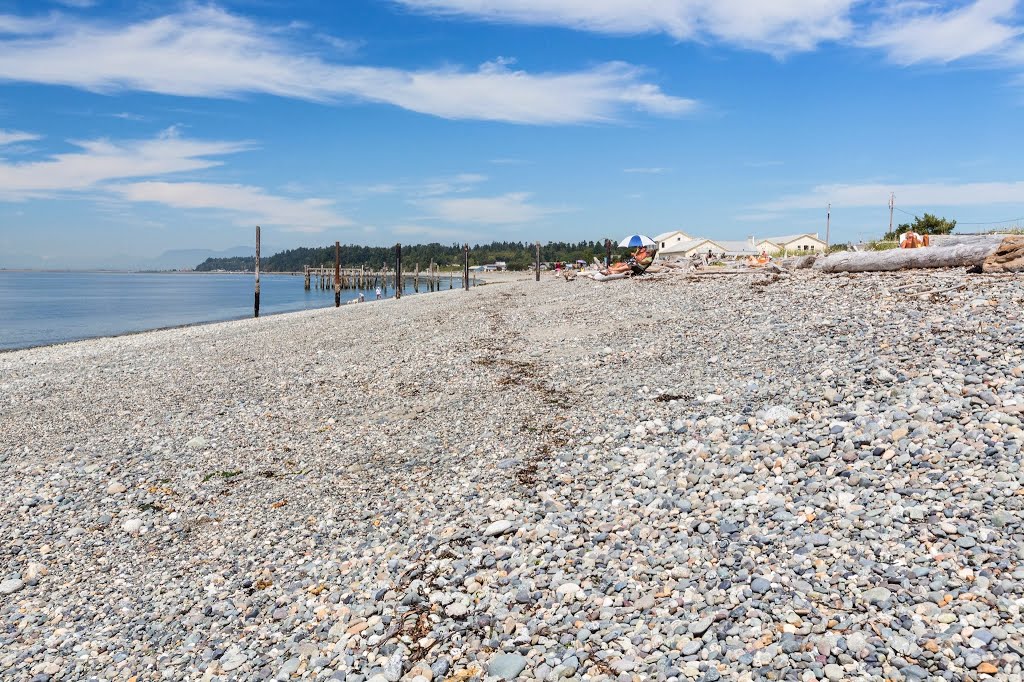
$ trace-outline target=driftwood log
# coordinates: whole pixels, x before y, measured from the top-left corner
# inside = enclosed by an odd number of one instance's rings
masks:
[[[818,255],[808,255],[806,256],[797,256],[784,258],[779,261],[779,265],[783,268],[790,270],[808,269],[812,267],[818,259]]]
[[[955,268],[960,267],[975,268],[982,272],[1024,272],[1024,237],[991,235],[984,235],[969,239],[959,239],[949,245],[935,246],[912,249],[896,249],[874,252],[844,252],[832,254],[815,262],[814,269],[825,273],[853,272],[887,272],[914,269]]]

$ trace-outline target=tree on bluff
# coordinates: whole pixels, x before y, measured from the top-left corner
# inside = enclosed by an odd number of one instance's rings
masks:
[[[956,220],[949,220],[935,216],[926,212],[923,217],[919,217],[915,216],[913,223],[909,223],[900,224],[894,231],[888,232],[883,236],[882,241],[893,241],[897,240],[899,234],[910,231],[923,235],[941,235],[950,234],[954,229],[956,225]]]

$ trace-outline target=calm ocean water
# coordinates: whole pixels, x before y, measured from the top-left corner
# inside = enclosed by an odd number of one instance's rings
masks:
[[[74,273],[0,271],[0,351],[196,323],[246,318],[253,315],[254,279],[252,275],[216,274]],[[261,315],[334,306],[333,291],[304,291],[302,276],[261,275]],[[356,290],[342,290],[342,303],[359,297]],[[373,290],[366,292],[367,303],[375,299]],[[402,295],[413,294],[410,285]],[[445,278],[442,288],[447,289],[449,283]],[[455,288],[462,285],[456,278]]]

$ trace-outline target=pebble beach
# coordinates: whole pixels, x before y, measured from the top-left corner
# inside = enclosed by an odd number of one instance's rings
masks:
[[[603,283],[508,276],[474,289],[0,353],[0,678],[13,680],[342,680],[358,682],[505,680],[705,681],[728,680],[1022,680],[1024,580],[1024,279],[957,272],[846,275],[797,271],[760,286],[748,276],[654,277]]]

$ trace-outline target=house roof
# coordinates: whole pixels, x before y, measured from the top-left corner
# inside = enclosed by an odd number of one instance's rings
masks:
[[[778,245],[782,246],[802,238],[809,238],[824,243],[824,241],[818,238],[816,233],[804,233],[802,234],[798,234],[764,238],[762,241],[769,241]]]
[[[689,251],[695,248],[700,247],[706,244],[712,246],[713,250],[720,251],[722,249],[718,242],[702,238],[698,238],[679,242],[670,245],[661,250],[662,253],[680,253]]]
[[[681,234],[685,237],[689,237],[686,233],[681,230],[674,230],[669,232],[663,233],[658,235],[653,238],[655,242],[660,242],[669,238],[677,234]]]
[[[756,254],[761,253],[759,249],[748,241],[739,240],[737,241],[717,241],[714,243],[718,245],[728,254]]]

